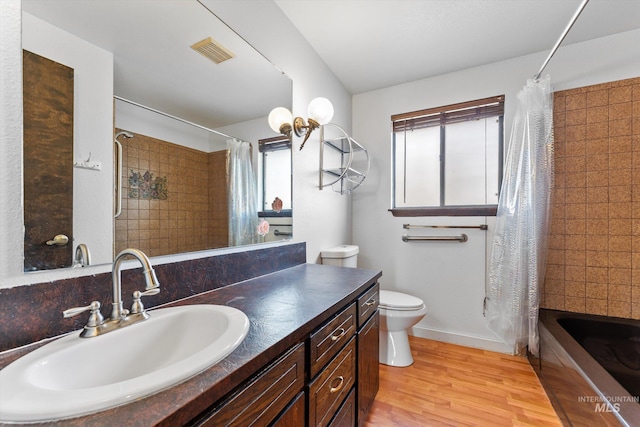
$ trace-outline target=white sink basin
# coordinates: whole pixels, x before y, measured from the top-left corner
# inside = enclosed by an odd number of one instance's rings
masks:
[[[231,307],[212,305],[191,305],[150,311],[151,318],[98,337],[82,338],[75,332],[41,347],[19,359],[0,371],[0,422],[46,421],[87,414],[123,404],[172,386],[219,362],[233,351],[244,340],[249,328],[249,320],[243,312]]]

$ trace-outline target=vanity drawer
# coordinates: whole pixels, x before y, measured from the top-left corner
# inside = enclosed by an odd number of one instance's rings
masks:
[[[254,379],[247,385],[235,393],[210,413],[202,418],[194,425],[211,427],[228,426],[235,426],[244,427],[250,425],[266,425],[272,422],[278,415],[296,396],[303,388],[305,379],[304,374],[305,357],[304,344],[300,344],[288,352]]]
[[[310,378],[313,378],[322,368],[356,332],[356,303],[349,306],[343,311],[311,335],[310,340]]]
[[[337,412],[345,398],[350,392],[355,382],[356,364],[356,340],[352,337],[348,344],[345,346],[309,386],[308,397],[309,395],[309,426],[327,426]]]
[[[358,298],[357,302],[358,308],[358,328],[362,327],[373,313],[377,310],[379,302],[379,284],[377,283],[374,285],[362,295]]]

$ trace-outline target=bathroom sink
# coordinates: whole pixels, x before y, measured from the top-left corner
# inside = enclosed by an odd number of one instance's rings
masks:
[[[0,371],[0,422],[46,421],[87,414],[133,401],[172,386],[219,362],[232,352],[245,338],[249,328],[249,320],[243,312],[231,307],[212,305],[191,305],[149,311],[149,319],[103,335],[91,338],[80,338],[78,331],[43,346],[17,360]]]

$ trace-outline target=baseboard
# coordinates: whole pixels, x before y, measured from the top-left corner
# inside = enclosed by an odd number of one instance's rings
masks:
[[[442,331],[424,328],[425,327],[414,326],[409,332],[409,334],[418,337],[469,347],[513,355],[514,353],[512,347],[501,341],[488,339],[483,337],[479,337],[467,335],[458,334],[446,331]]]

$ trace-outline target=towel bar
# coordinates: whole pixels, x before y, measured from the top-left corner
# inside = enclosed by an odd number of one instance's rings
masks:
[[[414,241],[457,241],[463,243],[468,240],[468,236],[466,234],[462,234],[458,236],[415,236],[403,235],[401,239],[405,242]]]
[[[487,224],[483,224],[476,226],[453,225],[419,225],[403,224],[403,229],[420,228],[446,228],[469,229],[474,229],[487,230],[488,228]]]

